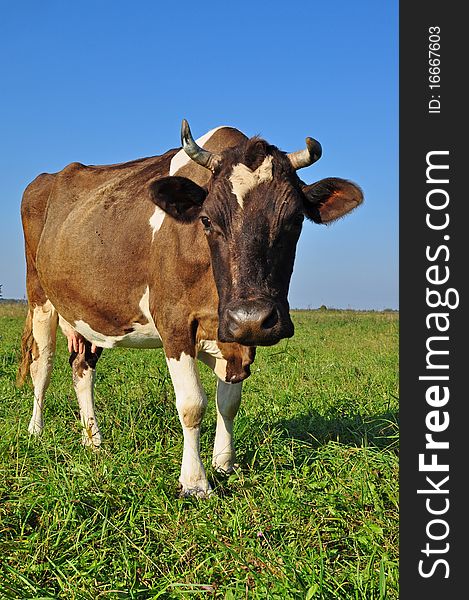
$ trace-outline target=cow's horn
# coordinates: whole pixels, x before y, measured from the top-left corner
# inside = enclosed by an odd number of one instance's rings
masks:
[[[196,163],[204,167],[213,171],[216,164],[219,158],[217,154],[214,154],[200,147],[194,140],[188,123],[186,119],[183,118],[181,130],[181,140],[182,146],[187,155]]]
[[[306,137],[306,148],[299,151],[287,154],[288,157],[294,169],[297,170],[311,165],[317,161],[322,156],[322,148],[319,142],[311,137]]]

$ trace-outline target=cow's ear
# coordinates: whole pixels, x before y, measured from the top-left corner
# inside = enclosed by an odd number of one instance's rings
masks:
[[[196,184],[188,178],[176,176],[169,176],[151,182],[149,186],[149,193],[152,201],[163,210],[177,220],[184,222],[193,222],[198,218],[201,208],[207,194],[206,190]]]
[[[324,224],[332,222],[344,216],[362,203],[363,199],[363,194],[361,189],[355,184],[347,180],[336,178],[327,178],[310,185],[306,185],[301,189],[305,197],[304,206],[305,215],[314,222]]]

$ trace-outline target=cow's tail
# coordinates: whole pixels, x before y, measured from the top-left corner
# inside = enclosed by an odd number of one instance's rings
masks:
[[[30,368],[33,358],[33,351],[35,343],[33,333],[32,322],[33,322],[31,309],[29,306],[23,331],[21,343],[21,356],[18,368],[16,380],[16,384],[19,388],[24,384],[30,372]]]

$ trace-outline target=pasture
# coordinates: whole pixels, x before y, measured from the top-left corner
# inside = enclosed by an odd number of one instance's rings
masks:
[[[26,433],[32,407],[32,389],[14,387],[25,306],[2,303],[0,307],[0,599],[92,599],[130,598],[310,599],[398,599],[398,313],[323,310],[292,312],[296,337],[272,347],[259,348],[250,378],[244,383],[243,399],[235,425],[238,472],[226,479],[212,473],[210,465],[215,426],[214,376],[204,365],[199,366],[209,402],[202,433],[202,454],[215,494],[210,500],[175,499],[182,449],[182,435],[171,384],[162,351],[118,349],[104,352],[97,369],[96,406],[104,441],[100,452],[84,451],[65,338],[60,333],[51,384],[46,399],[44,435],[35,440]]]

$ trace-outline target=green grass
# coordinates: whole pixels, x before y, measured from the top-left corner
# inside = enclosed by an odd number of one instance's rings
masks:
[[[236,447],[241,470],[227,479],[218,478],[209,468],[215,426],[214,375],[201,365],[201,376],[210,399],[202,434],[203,458],[216,493],[210,500],[175,499],[182,449],[182,437],[172,388],[161,351],[122,349],[104,352],[97,368],[96,404],[105,443],[98,453],[81,448],[80,427],[64,336],[60,335],[52,381],[47,395],[44,435],[32,440],[26,432],[32,406],[32,390],[27,386],[18,391],[14,384],[25,308],[4,304],[0,308],[0,598],[43,599],[193,598],[256,599],[398,599],[398,314],[344,311],[294,311],[295,337],[276,346],[259,349],[250,378],[245,382],[242,405],[235,423]]]

